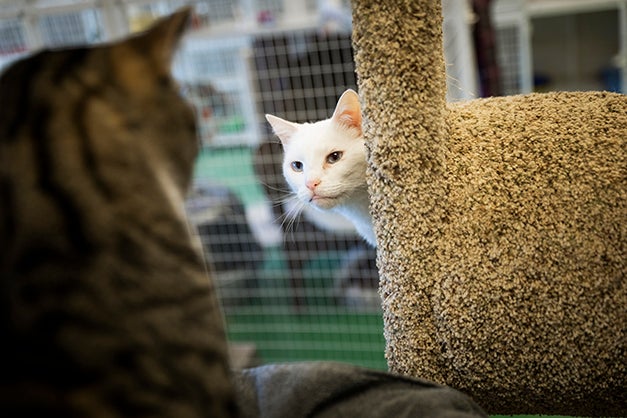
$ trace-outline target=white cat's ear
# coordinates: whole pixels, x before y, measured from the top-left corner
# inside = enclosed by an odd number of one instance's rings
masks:
[[[269,114],[265,115],[267,121],[270,123],[274,132],[279,138],[284,146],[285,145],[290,142],[291,138],[298,129],[298,124],[291,122]]]
[[[361,136],[362,130],[362,123],[361,108],[358,95],[354,90],[348,88],[342,95],[338,101],[333,115],[332,120],[339,124],[347,127],[356,129]]]

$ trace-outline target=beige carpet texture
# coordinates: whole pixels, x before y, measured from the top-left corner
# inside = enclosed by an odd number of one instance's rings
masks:
[[[538,414],[592,416],[623,416],[627,414],[627,244],[627,96],[603,92],[534,94],[476,100],[446,105],[445,65],[443,60],[441,4],[439,0],[353,0],[353,38],[369,159],[368,180],[377,239],[387,358],[390,370],[435,381],[465,391],[491,414]]]

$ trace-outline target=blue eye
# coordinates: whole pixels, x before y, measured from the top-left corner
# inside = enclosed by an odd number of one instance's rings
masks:
[[[293,171],[298,172],[302,172],[303,170],[303,163],[299,161],[294,161],[291,163],[291,167]]]
[[[337,162],[342,158],[343,154],[343,152],[339,151],[335,151],[328,155],[326,159],[327,163],[332,164],[336,163]]]

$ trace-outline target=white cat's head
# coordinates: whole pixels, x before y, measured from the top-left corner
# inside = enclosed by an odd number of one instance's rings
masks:
[[[357,94],[352,90],[348,90],[340,97],[332,117],[319,122],[299,124],[287,121],[272,115],[265,116],[283,145],[284,151],[283,173],[289,185],[299,200],[305,203],[321,209],[329,209],[349,203],[358,191],[363,193],[366,187],[366,153],[361,124],[361,110]]]

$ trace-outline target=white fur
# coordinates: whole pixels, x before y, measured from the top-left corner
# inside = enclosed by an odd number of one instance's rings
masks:
[[[329,119],[312,123],[298,124],[281,119],[271,115],[265,115],[283,144],[284,152],[283,172],[287,182],[299,201],[320,210],[338,212],[350,220],[363,238],[370,244],[376,247],[376,241],[369,209],[369,200],[366,181],[366,150],[361,129],[361,114],[356,93],[349,89],[340,99],[333,116]],[[336,163],[329,163],[326,157],[339,150],[343,155]],[[291,167],[294,161],[302,162],[302,171],[296,171]],[[308,182],[318,183],[314,190],[306,186]]]

